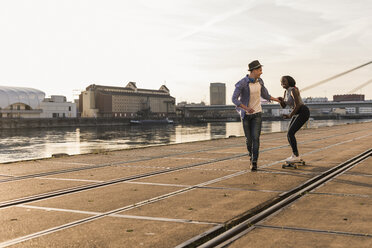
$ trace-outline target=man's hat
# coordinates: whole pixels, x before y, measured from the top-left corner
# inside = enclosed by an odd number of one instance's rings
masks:
[[[257,69],[261,67],[262,67],[262,66],[258,60],[255,60],[250,63],[249,64],[249,69],[247,70],[251,71],[255,69]]]

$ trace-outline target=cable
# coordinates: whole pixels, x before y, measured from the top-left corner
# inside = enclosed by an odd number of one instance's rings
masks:
[[[331,77],[318,82],[303,88],[304,89],[300,90],[302,92],[306,90],[310,89],[325,83],[329,81],[344,75],[358,69],[368,65],[372,63],[372,61],[369,62],[364,64],[349,70],[336,75]]]

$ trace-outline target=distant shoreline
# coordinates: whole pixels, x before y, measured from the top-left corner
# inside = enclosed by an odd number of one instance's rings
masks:
[[[49,128],[74,127],[86,127],[109,126],[126,126],[130,125],[130,121],[134,119],[126,118],[26,118],[0,118],[0,130],[14,129],[18,129]],[[176,124],[191,124],[215,122],[239,122],[240,118],[238,116],[235,118],[198,118],[194,117],[190,118],[170,118]],[[326,120],[361,119],[371,119],[372,117],[371,115],[324,115],[320,116],[310,116],[314,120]],[[263,116],[263,121],[280,121],[284,119],[280,117],[268,116]]]

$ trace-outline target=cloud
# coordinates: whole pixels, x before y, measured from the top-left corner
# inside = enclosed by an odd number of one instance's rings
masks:
[[[201,25],[186,32],[175,38],[175,41],[179,41],[187,38],[204,31],[216,24],[224,21],[232,17],[243,13],[255,6],[256,2],[254,1],[249,1],[249,2],[242,5],[237,8],[223,13],[219,15],[217,15],[207,21]]]
[[[336,42],[340,40],[342,40],[351,36],[358,36],[365,33],[366,30],[371,29],[371,18],[359,18],[355,20],[349,20],[348,24],[342,26],[338,29],[332,31],[315,39],[314,42],[321,44],[328,44],[332,42]]]

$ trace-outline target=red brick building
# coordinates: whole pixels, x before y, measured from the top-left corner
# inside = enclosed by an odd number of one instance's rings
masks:
[[[349,101],[365,101],[365,95],[359,94],[345,94],[343,95],[335,95],[333,96],[333,100],[334,102]]]

